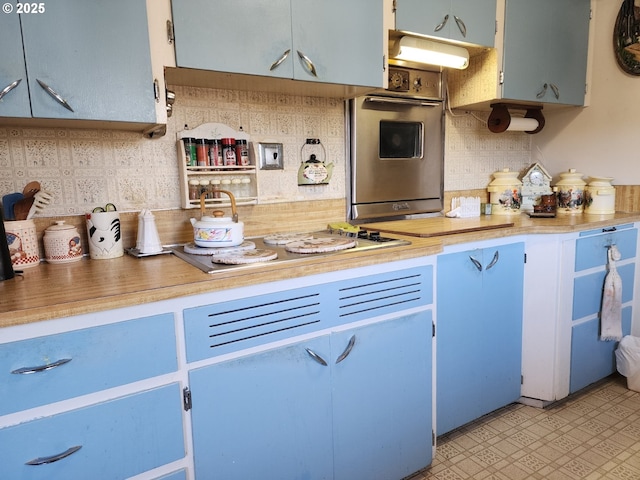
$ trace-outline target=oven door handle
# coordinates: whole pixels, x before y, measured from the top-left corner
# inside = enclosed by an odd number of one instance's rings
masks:
[[[406,98],[388,97],[368,96],[365,98],[365,102],[394,104],[416,106],[435,107],[439,106],[442,102]]]

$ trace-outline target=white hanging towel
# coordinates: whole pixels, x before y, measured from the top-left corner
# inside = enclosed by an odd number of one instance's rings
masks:
[[[615,245],[611,245],[608,250],[608,272],[605,279],[604,286],[602,305],[600,316],[600,341],[618,341],[622,339],[622,315],[621,311],[622,297],[622,283],[621,278],[616,269],[615,262],[621,258],[621,254]]]

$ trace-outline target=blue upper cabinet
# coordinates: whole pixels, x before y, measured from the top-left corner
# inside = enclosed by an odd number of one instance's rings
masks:
[[[397,0],[396,23],[397,30],[473,44],[493,47],[495,43],[495,36],[497,4],[496,0]]]
[[[176,66],[206,70],[284,78],[318,82],[379,87],[383,85],[383,60],[385,52],[382,0],[356,0],[345,2],[334,0],[315,2],[308,0],[239,0],[231,2],[220,0],[172,0],[172,6],[175,36]]]
[[[156,119],[155,98],[149,41],[146,5],[144,0],[115,0],[107,2],[87,2],[79,0],[60,0],[41,4],[44,11],[39,12],[3,14],[0,23],[2,46],[0,76],[0,83],[7,84],[7,70],[12,70],[10,78],[21,75],[23,80],[15,92],[9,92],[0,105],[0,115],[56,119],[97,120],[143,123],[154,123]],[[3,111],[3,107],[11,101],[19,101],[23,104],[27,87],[30,97],[31,111],[27,112],[24,107]]]
[[[27,78],[23,55],[19,14],[1,14],[0,19],[0,72],[0,117],[29,117],[31,113],[29,99]]]
[[[503,67],[504,71],[503,98],[573,105],[584,105],[590,14],[590,0],[541,0],[533,2],[529,0],[506,0]]]

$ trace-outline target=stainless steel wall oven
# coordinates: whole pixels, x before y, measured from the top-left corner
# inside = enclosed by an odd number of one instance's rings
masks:
[[[444,117],[442,87],[442,77],[440,73],[403,68],[389,67],[389,88],[349,101],[350,154],[349,203],[348,217],[356,223],[392,218],[402,218],[441,211],[443,207],[443,173]]]

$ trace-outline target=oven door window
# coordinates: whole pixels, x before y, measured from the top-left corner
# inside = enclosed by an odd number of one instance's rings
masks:
[[[387,121],[380,121],[379,140],[379,159],[405,159],[422,158],[423,154],[423,124],[419,122]]]

